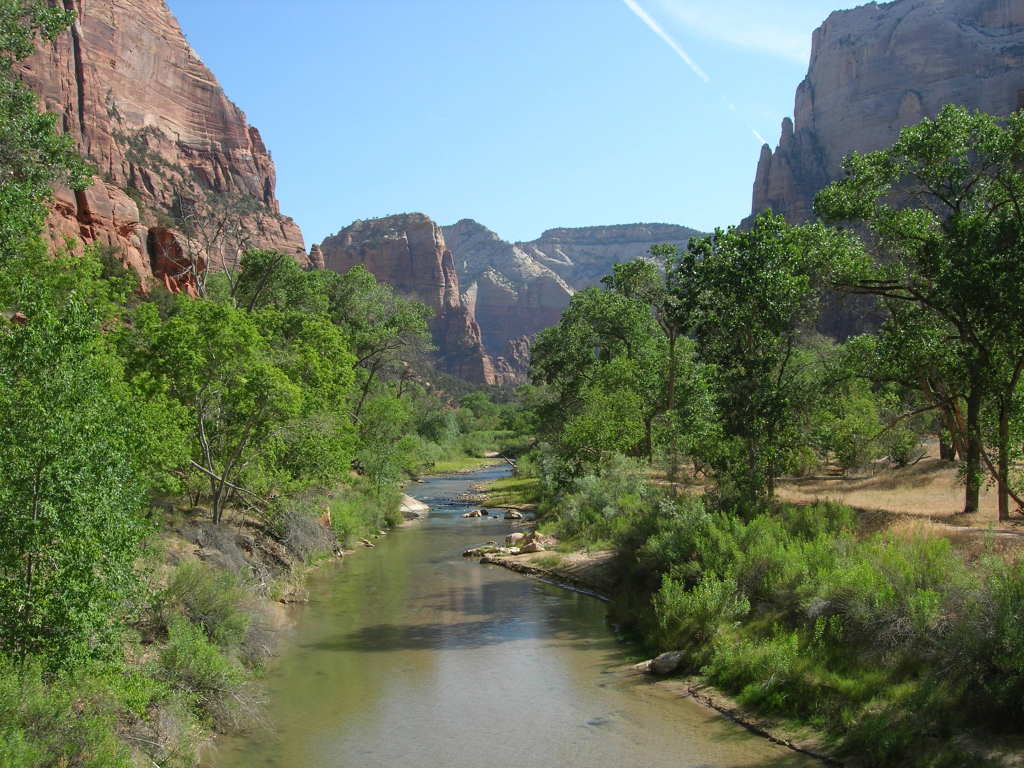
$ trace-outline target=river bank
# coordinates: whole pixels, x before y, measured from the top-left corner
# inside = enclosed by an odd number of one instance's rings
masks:
[[[560,532],[572,543],[548,541],[554,552],[513,555],[508,551],[490,553],[490,562],[551,581],[579,578],[581,551],[614,550],[620,557],[599,556],[615,570],[611,595],[614,619],[655,652],[673,651],[675,674],[701,676],[685,680],[685,692],[783,742],[850,765],[897,766],[1019,765],[1024,744],[980,713],[1012,705],[1018,666],[1002,650],[1018,636],[1017,607],[1024,569],[1014,545],[1018,537],[999,532],[951,536],[935,526],[895,525],[879,530],[863,512],[834,503],[776,504],[746,515],[694,494],[674,493],[635,474],[608,473],[560,496],[557,507],[547,504],[540,528],[547,539]],[[559,573],[562,563],[572,563],[572,572]]]
[[[692,676],[682,677],[657,676],[651,683],[673,697],[691,700],[718,713],[760,737],[798,753],[804,754],[829,765],[844,765],[827,745],[823,736],[809,728],[767,717],[743,707],[734,699],[699,677]],[[486,554],[480,558],[480,564],[497,566],[546,583],[594,596],[606,602],[613,602],[619,580],[615,552],[608,550],[599,551],[539,552],[514,555],[504,554]],[[638,664],[623,665],[622,672],[647,676],[651,674],[652,659]]]
[[[386,535],[367,554],[310,574],[310,603],[295,608],[299,618],[289,646],[268,670],[261,686],[266,699],[265,718],[274,728],[222,740],[204,764],[212,768],[314,765],[393,768],[415,754],[417,763],[428,768],[475,768],[486,756],[507,758],[521,768],[641,764],[655,768],[692,764],[753,768],[806,765],[790,752],[758,738],[695,703],[667,705],[678,697],[625,669],[622,647],[606,623],[607,606],[592,596],[527,579],[500,568],[483,568],[462,558],[462,550],[475,540],[504,537],[519,524],[499,518],[462,518],[470,505],[454,500],[481,476],[435,479],[414,488],[433,511],[423,523]],[[507,471],[491,469],[481,475],[502,476]]]

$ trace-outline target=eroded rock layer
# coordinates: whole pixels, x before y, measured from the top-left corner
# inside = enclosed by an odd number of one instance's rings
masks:
[[[455,262],[464,291],[463,302],[472,309],[481,328],[485,345],[505,378],[520,382],[526,379],[531,341],[538,332],[557,323],[575,291],[597,284],[618,263],[649,257],[649,249],[654,244],[671,243],[684,250],[696,230],[669,224],[641,224],[550,230],[532,242],[509,243],[476,221],[465,219],[443,229],[445,238],[455,257]]]
[[[151,254],[148,244],[167,236],[151,237],[150,229],[172,227],[184,216],[210,214],[210,205],[233,209],[247,246],[279,249],[307,264],[302,233],[292,219],[281,216],[275,193],[275,167],[257,129],[249,125],[243,113],[227,97],[213,75],[191,48],[164,0],[62,0],[79,17],[73,28],[52,44],[46,44],[22,66],[25,82],[39,94],[43,108],[58,115],[60,128],[74,137],[81,151],[97,169],[98,177],[92,187],[80,194],[58,188],[51,218],[51,235],[58,241],[64,234],[118,248],[122,259],[144,275],[150,275],[167,253]]]
[[[770,208],[795,224],[811,218],[814,194],[841,175],[841,161],[847,153],[878,150],[892,144],[901,128],[937,114],[944,105],[954,103],[996,114],[1008,114],[1024,105],[1024,2],[1017,0],[898,0],[884,4],[871,3],[852,10],[834,12],[814,33],[809,71],[796,93],[795,118],[783,121],[781,140],[774,152],[766,145],[762,150],[753,190],[752,213]]]
[[[389,284],[401,294],[425,303],[435,311],[432,333],[443,370],[469,381],[490,384],[501,383],[501,377],[496,373],[494,362],[485,350],[480,329],[471,307],[463,302],[452,253],[439,226],[423,214],[413,213],[357,222],[325,240],[317,249],[325,267],[343,273],[357,264],[362,264],[381,281]]]
[[[466,304],[471,307],[482,330],[485,346],[490,352],[509,357],[506,351],[510,342],[532,335],[558,322],[572,295],[573,289],[559,276],[516,245],[504,241],[495,233],[473,220],[465,219],[444,229],[444,236],[453,253]]]

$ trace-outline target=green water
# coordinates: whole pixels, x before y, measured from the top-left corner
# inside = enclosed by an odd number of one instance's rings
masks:
[[[428,521],[390,534],[373,551],[362,551],[339,566],[321,569],[310,581],[311,603],[300,609],[294,640],[264,682],[267,726],[245,736],[221,741],[205,762],[209,768],[388,768],[407,765],[423,768],[606,766],[613,768],[743,768],[817,765],[812,761],[764,741],[689,700],[679,700],[643,679],[612,670],[625,661],[605,622],[606,606],[592,597],[560,589],[461,557],[464,548],[502,537],[512,529],[505,521],[461,519],[466,507],[449,501],[479,480],[504,474],[502,469],[430,482],[412,491],[434,507]]]

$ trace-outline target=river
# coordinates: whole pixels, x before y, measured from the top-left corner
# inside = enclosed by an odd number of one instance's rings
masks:
[[[465,548],[505,537],[513,525],[503,520],[462,519],[466,506],[452,500],[476,483],[507,474],[503,468],[435,480],[414,487],[412,493],[433,507],[428,520],[389,534],[376,547],[314,572],[309,583],[311,602],[299,609],[294,639],[263,681],[267,726],[243,737],[221,740],[205,762],[212,768],[478,768],[482,765],[523,768],[597,767],[620,768],[776,768],[817,765],[814,761],[761,739],[694,702],[667,693],[644,678],[614,670],[626,661],[605,620],[606,606],[599,600],[460,557]]]

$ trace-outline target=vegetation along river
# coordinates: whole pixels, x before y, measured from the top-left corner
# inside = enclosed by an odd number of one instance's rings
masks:
[[[478,768],[482,764],[536,768],[567,766],[722,768],[815,765],[813,761],[757,737],[690,700],[678,700],[643,678],[614,670],[626,661],[605,620],[606,606],[599,600],[462,558],[462,550],[512,531],[510,521],[460,518],[467,506],[453,500],[478,482],[506,474],[503,468],[431,480],[412,491],[433,507],[428,520],[385,537],[376,548],[314,573],[310,583],[311,604],[302,608],[294,641],[265,678],[267,726],[240,738],[223,740],[207,762],[214,768],[395,768],[406,764],[427,768]]]

